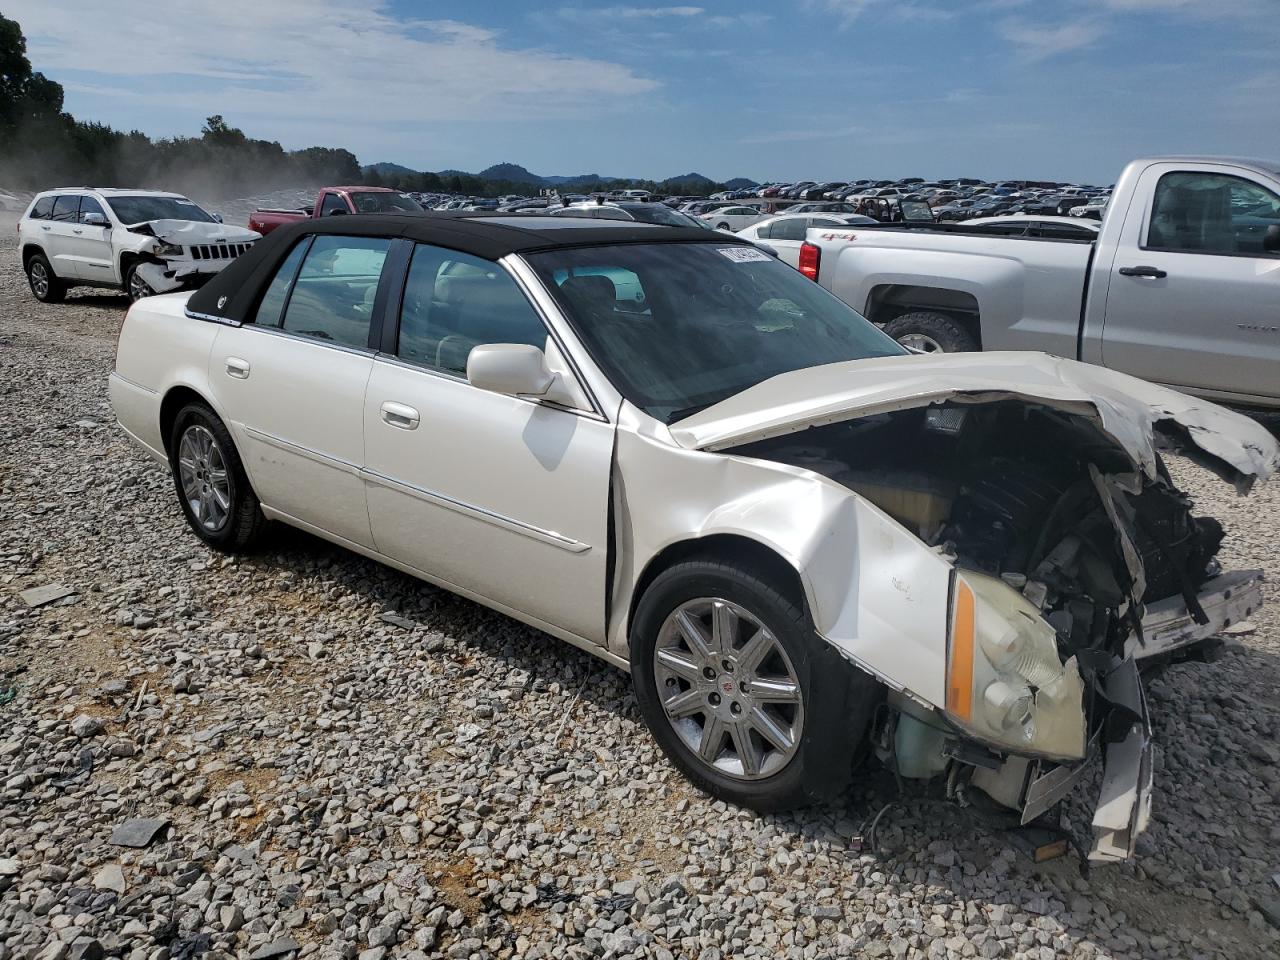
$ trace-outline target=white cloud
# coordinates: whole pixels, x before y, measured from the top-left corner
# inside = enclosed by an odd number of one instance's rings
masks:
[[[587,18],[605,20],[609,19],[634,20],[648,20],[672,17],[683,18],[699,17],[706,12],[705,8],[697,6],[660,6],[648,7],[626,6],[613,6],[601,8],[588,8],[568,7],[560,8],[559,15],[567,19],[582,19]]]
[[[1035,24],[1020,20],[1006,20],[999,25],[1000,34],[1013,44],[1019,56],[1028,61],[1034,62],[1089,47],[1105,34],[1106,28],[1099,20],[1082,20],[1057,25]]]
[[[82,86],[132,88],[131,99],[155,104],[178,103],[194,122],[215,111],[249,128],[248,117],[262,118],[269,130],[278,121],[313,129],[316,142],[335,142],[347,127],[566,115],[603,98],[619,99],[652,93],[659,84],[624,65],[590,57],[505,45],[501,33],[454,20],[399,20],[390,14],[386,0],[370,0],[364,10],[341,0],[167,0],[162,10],[143,0],[80,5],[74,16],[47,0],[5,0],[5,13],[22,24],[34,66],[57,79],[61,70],[90,75]]]

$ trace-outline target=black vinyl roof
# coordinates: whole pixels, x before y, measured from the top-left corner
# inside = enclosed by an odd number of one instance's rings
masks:
[[[494,261],[509,254],[569,247],[607,245],[626,243],[711,242],[722,245],[749,243],[720,232],[691,227],[675,227],[609,220],[482,213],[468,211],[401,215],[389,214],[334,216],[306,220],[278,227],[189,297],[187,313],[207,319],[246,322],[258,299],[258,293],[274,274],[276,267],[299,238],[311,235],[335,235],[398,238],[435,245]]]

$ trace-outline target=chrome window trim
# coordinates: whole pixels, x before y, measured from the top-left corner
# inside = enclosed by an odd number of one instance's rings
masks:
[[[253,324],[245,324],[246,329],[256,330],[268,335],[276,336],[325,348],[373,359],[375,355],[375,351],[368,347],[355,347],[333,341],[327,341],[314,337],[265,325]]]
[[[184,308],[185,315],[189,318],[234,327],[241,327],[246,326],[239,321],[223,317],[195,312],[188,308]]]
[[[366,481],[388,488],[434,505],[446,508],[465,516],[471,517],[575,554],[585,553],[591,549],[590,545],[555,532],[448,496],[444,494],[401,481],[366,468],[358,472]]]

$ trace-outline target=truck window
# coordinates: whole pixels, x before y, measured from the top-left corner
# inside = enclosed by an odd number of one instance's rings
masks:
[[[74,222],[77,216],[80,197],[75,195],[59,195],[55,201],[50,218],[54,221],[67,222]]]
[[[383,264],[391,243],[390,239],[334,236],[316,236],[306,254],[284,312],[283,330],[325,342],[359,348],[367,348],[375,298]]]
[[[345,201],[341,195],[334,193],[325,194],[321,207],[320,216],[326,216],[335,210],[339,210],[344,213],[349,212]]]
[[[1176,172],[1163,175],[1156,186],[1144,249],[1217,255],[1270,256],[1263,248],[1263,239],[1268,227],[1280,223],[1280,197],[1258,184],[1235,176],[1201,172]]]
[[[30,219],[50,219],[56,197],[49,195],[39,198],[35,203],[30,214]]]
[[[79,223],[85,223],[85,216],[90,213],[96,213],[101,215],[106,219],[106,213],[102,206],[95,198],[88,196],[82,196],[80,202],[78,220]]]

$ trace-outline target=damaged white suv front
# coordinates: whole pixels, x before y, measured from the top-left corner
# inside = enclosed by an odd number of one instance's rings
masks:
[[[38,194],[18,224],[20,252],[32,292],[40,301],[55,302],[74,286],[122,289],[133,301],[149,295],[197,288],[250,248],[261,236],[256,232],[226,225],[185,196],[166,192],[104,188],[63,188]]]

